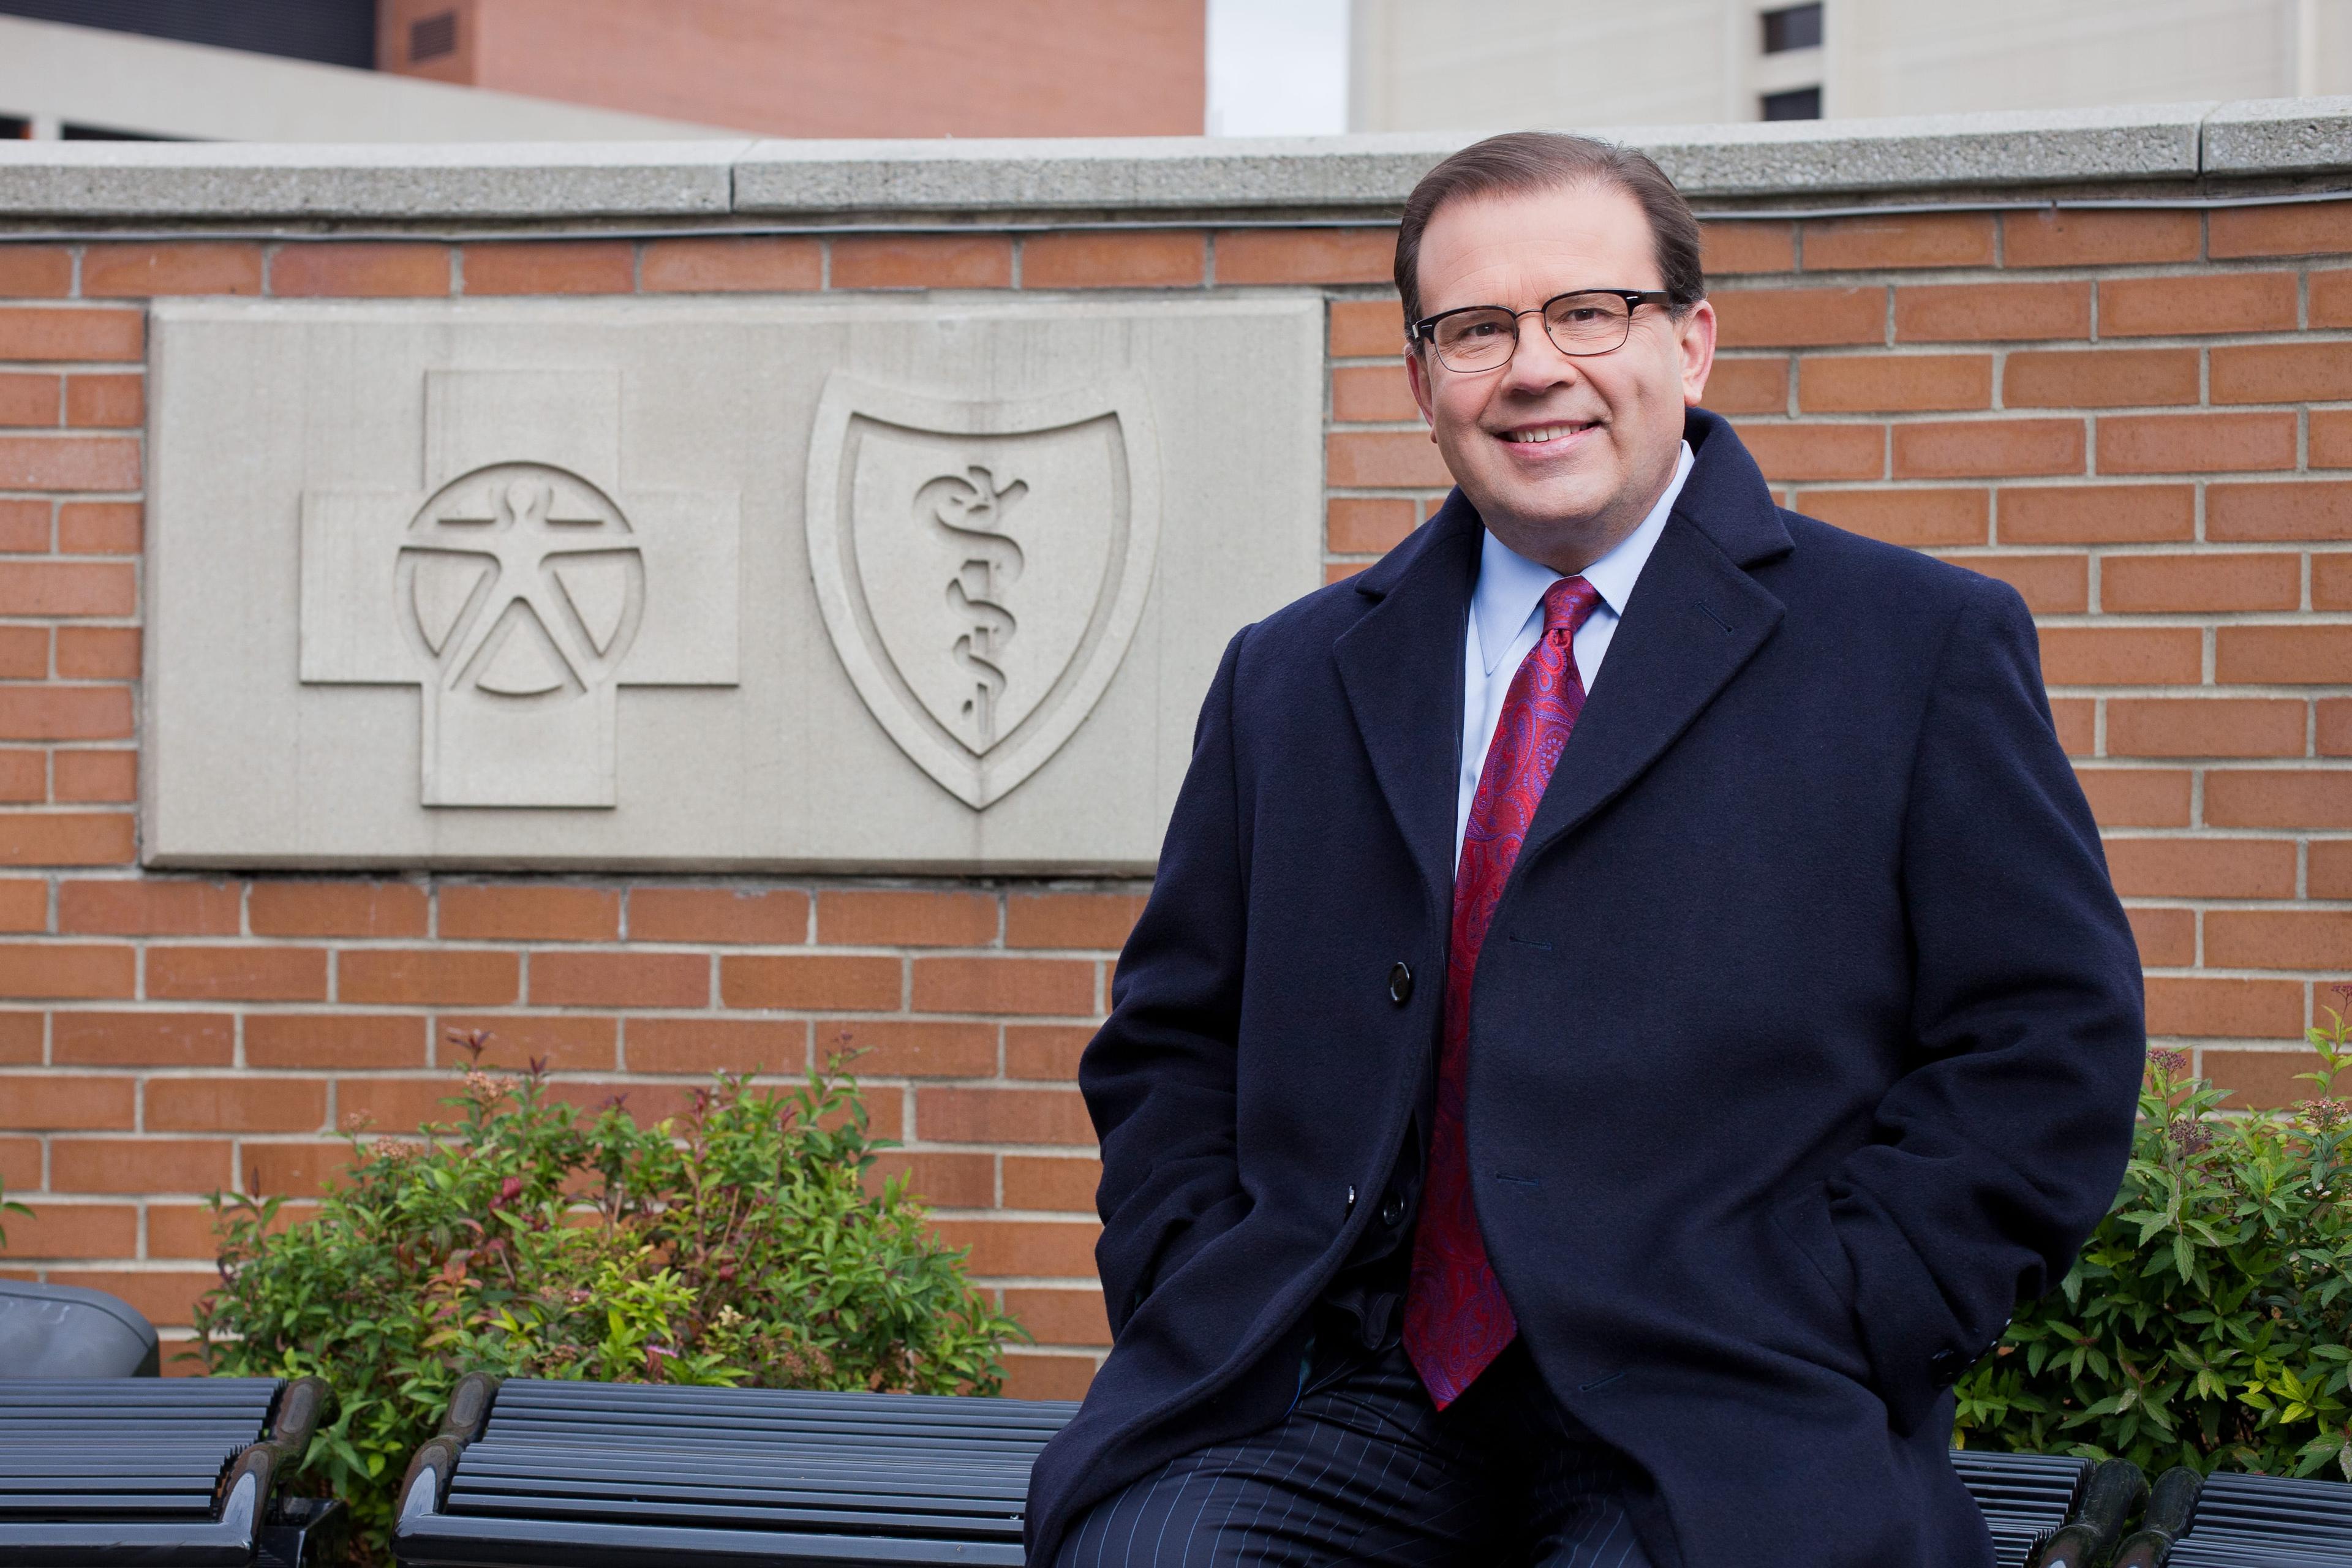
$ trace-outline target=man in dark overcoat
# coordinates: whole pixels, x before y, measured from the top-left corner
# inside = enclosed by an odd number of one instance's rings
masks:
[[[1103,1152],[1098,1259],[1115,1342],[1076,1420],[1046,1448],[1031,1482],[1031,1561],[1082,1568],[1272,1563],[1539,1563],[1549,1568],[1990,1568],[1987,1529],[1948,1463],[1954,1383],[1999,1337],[2015,1303],[2052,1287],[2115,1194],[2127,1153],[2144,1047],[2139,966],[2089,812],[2053,731],[2028,612],[2004,584],[1780,510],[1732,428],[1698,406],[1716,340],[1689,208],[1646,157],[1585,139],[1526,133],[1483,142],[1440,164],[1412,195],[1397,250],[1412,388],[1458,487],[1429,521],[1372,569],[1292,605],[1233,638],[1205,702],[1150,899],[1118,966],[1112,1013],[1080,1068]]]

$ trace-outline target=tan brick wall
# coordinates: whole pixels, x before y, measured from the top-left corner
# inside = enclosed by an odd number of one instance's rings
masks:
[[[210,1276],[202,1194],[223,1184],[301,1196],[332,1175],[343,1126],[401,1131],[438,1112],[454,1029],[490,1028],[499,1061],[547,1058],[565,1096],[663,1113],[714,1068],[795,1071],[835,1045],[857,1047],[877,1120],[955,1242],[1041,1341],[1015,1359],[1017,1393],[1066,1394],[1083,1387],[1107,1335],[1091,1279],[1093,1147],[1073,1075],[1143,889],[1139,884],[862,884],[852,879],[147,878],[134,863],[145,297],[164,293],[363,297],[876,289],[1319,287],[1330,300],[1327,574],[1358,571],[1427,516],[1449,483],[1403,390],[1387,229],[1304,227],[628,239],[0,244],[0,1173],[40,1215],[11,1225],[6,1268],[115,1289],[175,1324]],[[2352,203],[2215,210],[1974,214],[1711,224],[1707,249],[1725,341],[1711,392],[1794,506],[2008,580],[2034,608],[2058,723],[2102,823],[2147,966],[2151,1027],[2260,1104],[2290,1093],[2290,1037],[2352,963]]]

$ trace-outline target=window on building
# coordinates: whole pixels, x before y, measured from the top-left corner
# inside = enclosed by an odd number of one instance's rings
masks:
[[[1822,119],[1822,89],[1814,86],[1761,95],[1761,118],[1767,121],[1816,120]]]
[[[64,23],[365,69],[374,66],[375,0],[0,0],[0,15]]]
[[[73,141],[141,142],[160,142],[186,140],[182,138],[70,121],[65,121],[58,129],[59,139]]]
[[[409,27],[407,58],[410,64],[421,63],[454,54],[457,47],[457,18],[454,10],[436,14],[414,21]]]
[[[31,138],[32,129],[30,121],[23,118],[0,115],[0,140],[23,140]]]
[[[1767,55],[1819,47],[1822,44],[1823,5],[1815,3],[1784,7],[1763,12],[1760,16],[1763,37],[1762,51]]]

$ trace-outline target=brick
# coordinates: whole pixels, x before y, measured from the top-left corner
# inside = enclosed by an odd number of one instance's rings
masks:
[[[444,939],[611,942],[618,939],[620,928],[620,894],[610,889],[553,885],[499,885],[445,884],[439,890],[438,934]]]
[[[56,375],[23,373],[0,373],[0,426],[55,428],[61,424],[61,378]]]
[[[2193,911],[2180,909],[2152,909],[2133,906],[2126,910],[2144,967],[2186,967],[2194,962],[2196,937],[2196,917]]]
[[[58,549],[64,553],[109,554],[136,554],[142,544],[142,506],[135,502],[87,501],[65,503],[59,507],[58,524]]]
[[[2204,917],[2204,963],[2213,967],[2276,970],[2323,970],[2339,972],[2352,966],[2352,910],[2209,910]]]
[[[2292,840],[2232,839],[2175,838],[2109,838],[2104,847],[2115,888],[2122,897],[2291,900],[2295,894],[2297,851]]]
[[[2272,699],[2114,698],[2107,700],[2105,715],[2106,752],[2111,756],[2154,757],[2237,757],[2298,756],[2305,754],[2307,711],[2304,702]]]
[[[451,1125],[463,1118],[460,1107],[442,1102],[457,1098],[462,1088],[451,1074],[419,1079],[352,1078],[335,1079],[335,1104],[339,1131],[404,1135],[430,1125]]]
[[[1711,296],[1718,320],[1718,342],[1725,348],[1780,347],[1882,343],[1886,341],[1887,291],[1884,285],[1849,288],[1747,289],[1716,292]]]
[[[1998,579],[2015,588],[2034,614],[2084,613],[2088,609],[2088,559],[2083,555],[2010,554],[1968,554],[1944,557],[1952,563]]]
[[[2199,351],[2189,348],[2020,350],[2009,353],[2003,366],[2002,400],[2007,407],[2085,408],[2197,404],[2200,400]]]
[[[113,437],[64,436],[0,437],[0,488],[77,491],[135,490],[141,484],[140,446],[136,439]]]
[[[283,297],[393,298],[447,296],[452,289],[451,249],[446,245],[406,242],[282,243],[268,260],[268,292]]]
[[[131,1078],[77,1074],[12,1076],[5,1079],[8,1088],[7,1123],[12,1131],[129,1131],[134,1124],[136,1083]]]
[[[2148,1035],[2163,1037],[2280,1037],[2300,1035],[2304,1017],[2304,989],[2301,983],[2215,977],[2152,977],[2145,983]]]
[[[803,1021],[630,1017],[624,1025],[628,1071],[638,1073],[708,1074],[717,1072],[793,1075],[805,1071],[810,1062],[809,1026]]]
[[[1837,490],[1805,489],[1794,498],[1794,510],[1871,538],[1915,548],[1986,543],[1989,532],[1989,491],[1979,488],[1968,489]]]
[[[1007,1397],[1043,1400],[1083,1400],[1099,1363],[1092,1357],[1013,1352],[1002,1357],[1006,1372],[1003,1392]]]
[[[2216,209],[2209,215],[2208,256],[2216,259],[2266,256],[2285,256],[2352,252],[2352,214],[2336,202],[2315,202]]]
[[[71,293],[73,265],[72,254],[63,247],[12,244],[0,244],[0,297],[37,298],[62,298]]]
[[[2306,1049],[2287,1050],[2207,1049],[2200,1052],[2203,1073],[2218,1086],[2230,1090],[2232,1097],[2222,1103],[2225,1110],[2265,1110],[2281,1109],[2311,1099],[2315,1087],[2296,1075],[2315,1069],[2317,1059]]]
[[[1832,356],[1807,355],[1800,363],[1798,402],[1807,413],[1855,413],[1990,408],[1991,403],[1992,361],[1990,354],[1874,354]]]
[[[1011,240],[1004,236],[871,235],[841,237],[832,241],[830,282],[833,289],[1009,288],[1013,282],[1013,249]]]
[[[2053,686],[2101,685],[2199,684],[2202,676],[2202,633],[2192,627],[2042,627],[2039,633],[2044,681]]]
[[[1022,244],[1020,270],[1023,287],[1034,289],[1111,287],[1130,288],[1198,287],[1206,279],[1206,240],[1202,233],[1181,231],[1110,232],[1073,230],[1028,236]]]
[[[814,1034],[826,1051],[861,1052],[852,1068],[860,1077],[934,1077],[979,1078],[994,1076],[997,1063],[997,1026],[987,1023],[959,1023],[893,1019],[819,1021]]]
[[[1997,534],[2002,542],[2016,544],[2152,542],[2191,540],[2195,531],[2195,491],[2189,485],[2135,485],[2002,487],[1996,497]]]
[[[50,636],[47,627],[30,626],[0,626],[0,679],[37,680],[47,678],[50,662]]]
[[[635,249],[629,242],[604,240],[527,240],[465,245],[460,262],[464,291],[467,296],[624,293],[635,291]]]
[[[19,1194],[39,1188],[42,1142],[35,1138],[0,1136],[0,1184]]]
[[[43,1202],[32,1215],[7,1215],[8,1254],[12,1262],[41,1258],[77,1258],[129,1257],[136,1248],[137,1212],[132,1205]]]
[[[136,966],[134,949],[122,944],[0,944],[0,998],[28,999],[127,999],[133,995]]]
[[[426,1020],[415,1016],[337,1012],[319,1014],[247,1014],[244,1022],[245,1065],[257,1068],[310,1068],[331,1069],[421,1068],[428,1064]]]
[[[2023,418],[1919,422],[1895,426],[1893,442],[1893,470],[1896,478],[1958,478],[2082,474],[2085,466],[2085,430],[2081,419]]]
[[[2315,705],[2315,725],[2316,750],[2319,756],[2352,756],[2352,700],[2322,700]]]
[[[0,739],[25,741],[70,741],[127,739],[134,732],[131,695],[128,688],[50,685],[0,686]]]
[[[1996,258],[1996,222],[1990,214],[1946,213],[1858,217],[1811,221],[1802,224],[1803,265],[1807,271],[1990,266]]]
[[[424,889],[413,883],[357,881],[295,881],[262,879],[252,883],[247,916],[255,935],[278,936],[414,937],[427,934],[428,901]]]
[[[1328,353],[1334,357],[1393,357],[1402,353],[1404,327],[1401,302],[1394,299],[1334,300],[1328,306]]]
[[[646,292],[775,292],[811,290],[822,288],[824,263],[822,241],[813,237],[743,236],[656,239],[646,243],[641,262],[640,287]]]
[[[432,1021],[433,1057],[439,1066],[452,1066],[478,1060],[481,1066],[520,1071],[535,1060],[553,1071],[616,1070],[621,1024],[617,1017],[569,1014],[440,1015]],[[488,1037],[478,1058],[461,1041],[478,1032]]]
[[[2079,768],[2075,773],[2100,826],[2189,826],[2190,819],[2191,773],[2186,770],[2137,768]]]
[[[237,935],[240,930],[241,883],[140,878],[136,879],[67,880],[59,886],[58,931],[68,933],[124,935]]]
[[[46,931],[48,925],[48,889],[47,882],[40,879],[0,879],[0,931],[20,933]]]
[[[2307,845],[2306,889],[2308,897],[2315,899],[2352,900],[2352,840],[2314,840]]]
[[[2301,603],[2300,560],[2289,552],[2242,553],[2215,552],[2158,555],[2118,554],[2103,557],[2099,570],[2102,610],[2113,613],[2214,613],[2296,609]]]
[[[1715,412],[1727,415],[1783,414],[1789,412],[1790,361],[1781,355],[1768,358],[1749,357],[1718,358],[1715,360],[1706,385],[1703,405]]]
[[[1315,283],[1382,283],[1392,279],[1397,234],[1393,227],[1360,228],[1223,230],[1215,235],[1214,279],[1221,285]]]
[[[2311,557],[2311,590],[2313,609],[2322,611],[2352,609],[2352,554],[2331,552],[2314,553]]]
[[[137,374],[83,374],[66,378],[65,424],[76,427],[134,428],[144,422],[144,376]]]
[[[1361,562],[1326,562],[1323,570],[1323,583],[1327,586],[1347,580],[1363,571],[1368,563]]]
[[[2352,626],[2224,626],[2216,636],[2216,681],[2227,684],[2344,684],[2352,681]]]
[[[819,942],[838,945],[896,945],[973,946],[993,944],[999,929],[999,901],[994,895],[960,891],[876,890],[820,891],[817,898],[816,930]]]
[[[0,553],[43,553],[50,550],[52,503],[46,500],[0,498]]]
[[[2218,346],[2210,351],[2210,396],[2215,404],[2273,403],[2307,401],[2337,401],[2352,398],[2352,346],[2342,342],[2278,342],[2259,344]]]
[[[50,1147],[50,1188],[55,1192],[104,1194],[210,1193],[230,1184],[232,1146],[228,1139],[111,1138],[56,1138]]]
[[[145,974],[146,994],[152,998],[265,1001],[322,1001],[327,999],[328,954],[322,949],[249,945],[230,947],[154,947],[148,951]]]
[[[2352,268],[2329,270],[2312,270],[2307,279],[2307,319],[2310,327],[2322,329],[2352,326]]]
[[[1017,1210],[1041,1210],[1093,1213],[1101,1174],[1100,1162],[1095,1158],[1008,1154],[1003,1156],[1003,1207]]]
[[[647,1082],[643,1080],[597,1080],[558,1079],[550,1082],[547,1091],[550,1100],[571,1104],[590,1119],[610,1109],[618,1110],[638,1126],[648,1128],[665,1121],[677,1121],[692,1114],[704,1086],[692,1084]]]
[[[1069,1083],[1076,1081],[1079,1057],[1097,1031],[1093,1026],[1007,1024],[1004,1030],[1005,1075],[1010,1078]]]
[[[54,753],[54,796],[60,803],[130,803],[136,800],[137,752],[131,751],[97,750],[65,750]]]
[[[627,936],[632,942],[681,942],[724,944],[786,945],[805,942],[809,927],[809,899],[799,890],[718,888],[634,888],[627,894]]]
[[[235,1058],[235,1019],[226,1013],[119,1012],[58,1011],[52,1018],[52,1059],[58,1066],[180,1067],[230,1066]]]
[[[2085,281],[1903,285],[1895,291],[1894,325],[1896,342],[2021,342],[2088,337],[2091,321],[2091,285]]]
[[[1072,1089],[1015,1089],[942,1087],[918,1089],[916,1096],[916,1133],[925,1142],[1043,1144],[1092,1147],[1097,1140],[1083,1099]]]
[[[31,748],[0,748],[0,803],[19,804],[38,804],[47,797],[47,752]]]
[[[915,1011],[1058,1016],[1088,1015],[1095,1010],[1095,964],[1085,961],[1000,957],[944,957],[913,959],[913,1005]]]
[[[1783,272],[1795,270],[1794,226],[1786,222],[1717,219],[1701,223],[1702,268],[1707,277],[1742,273]]]
[[[144,1084],[144,1126],[152,1131],[192,1131],[237,1132],[300,1131],[321,1128],[327,1112],[326,1081],[309,1078],[265,1078],[241,1074],[233,1078],[150,1078]]]
[[[81,262],[80,292],[86,298],[211,294],[252,295],[262,292],[262,253],[258,243],[226,242],[109,243],[86,246]]]
[[[453,949],[346,950],[337,954],[337,999],[345,1005],[498,1005],[513,1004],[519,995],[520,963],[514,952]]]
[[[1037,895],[1013,894],[1007,902],[1006,946],[1116,951],[1122,947],[1146,902],[1142,893],[1049,893]]]
[[[2002,215],[2002,262],[2007,267],[2060,267],[2153,263],[2198,260],[2202,240],[2199,214],[2189,211],[2043,210],[2031,213],[2016,212]]]
[[[1341,432],[1327,436],[1327,482],[1334,487],[1444,489],[1454,480],[1430,435],[1418,431],[1395,432]]]
[[[144,357],[144,313],[136,309],[0,307],[0,361],[68,362],[135,361]]]
[[[2053,731],[2064,754],[2070,758],[2087,757],[2095,752],[2096,701],[2088,698],[2055,698],[2050,700]]]
[[[539,1005],[562,1005],[701,1007],[709,1004],[711,960],[705,954],[696,953],[535,952],[530,958],[528,980],[530,1002]]]
[[[723,956],[720,960],[719,991],[726,1007],[799,1010],[829,1009],[890,1011],[900,1007],[904,961],[900,958],[826,954],[779,956]]]
[[[2321,770],[2252,770],[2214,769],[2206,773],[2203,815],[2207,826],[2352,829],[2352,771]]]
[[[1402,366],[1339,367],[1331,373],[1331,405],[1333,420],[1346,422],[1401,421],[1416,419],[1420,416]]]
[[[1885,477],[1885,426],[1874,424],[1748,424],[1738,426],[1739,437],[1769,479],[1778,482],[1831,479],[1874,479]]]
[[[2259,273],[2203,273],[2177,277],[2105,279],[2098,285],[2099,335],[2103,338],[2144,335],[2165,336],[2291,330],[2296,327],[2298,280],[2292,272]]]
[[[1412,501],[1400,499],[1360,498],[1332,498],[1327,504],[1327,548],[1336,553],[1382,553],[1402,541],[1417,527],[1416,509]]]
[[[342,1142],[277,1142],[244,1141],[238,1150],[243,1176],[242,1190],[255,1196],[316,1197],[338,1184],[351,1164],[351,1147]],[[152,1256],[153,1211],[150,1211],[151,1256]]]
[[[0,867],[121,865],[131,861],[134,848],[134,817],[129,813],[52,812],[35,814],[0,816]]]
[[[142,672],[142,633],[138,627],[61,626],[57,633],[58,675],[63,679],[135,680]]]
[[[994,1157],[982,1153],[952,1152],[915,1152],[886,1151],[863,1173],[866,1192],[878,1194],[889,1179],[898,1179],[906,1191],[934,1207],[992,1208],[995,1203]]]
[[[2097,463],[2100,473],[2175,473],[2293,468],[2296,461],[2295,416],[2284,411],[2271,413],[2212,413],[2102,416],[2097,421]]]
[[[2314,410],[2307,416],[2308,437],[2307,456],[2310,467],[2324,468],[2352,468],[2352,410]]]
[[[1055,1278],[1085,1278],[1093,1274],[1093,1250],[1101,1230],[1091,1219],[1064,1221],[946,1218],[936,1221],[933,1228],[946,1246],[971,1249],[966,1269],[975,1277]]]

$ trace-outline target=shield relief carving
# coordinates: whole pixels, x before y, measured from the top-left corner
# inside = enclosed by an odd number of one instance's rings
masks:
[[[806,537],[817,596],[830,637],[866,706],[910,761],[969,807],[982,811],[1034,773],[1071,737],[1100,699],[1131,644],[1151,586],[1159,541],[1159,457],[1149,406],[1139,383],[1125,376],[1042,397],[1005,400],[944,399],[837,373],[826,381],[814,419],[807,481]]]

